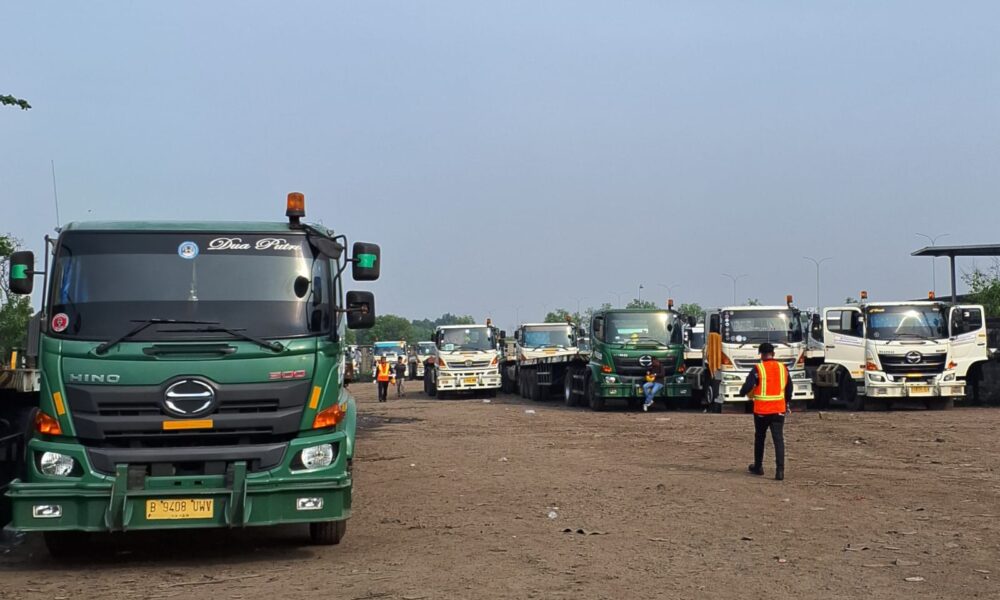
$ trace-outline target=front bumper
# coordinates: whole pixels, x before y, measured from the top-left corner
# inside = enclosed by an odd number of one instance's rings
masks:
[[[619,378],[615,384],[602,382],[599,386],[601,396],[607,398],[644,398],[645,394],[642,389],[643,380],[639,378]],[[686,382],[670,382],[664,384],[654,397],[661,398],[689,398],[692,394],[692,389],[690,384]]]
[[[866,376],[864,392],[866,396],[873,398],[923,398],[946,397],[960,397],[965,396],[965,382],[957,380],[946,382],[928,382],[920,383],[898,382],[873,382]]]
[[[245,461],[234,461],[226,475],[155,477],[148,476],[130,484],[127,464],[116,464],[114,475],[103,475],[93,471],[87,461],[85,447],[74,443],[32,440],[29,447],[32,455],[49,450],[72,456],[85,472],[81,477],[55,477],[42,475],[32,464],[28,482],[14,480],[8,493],[12,505],[14,529],[25,531],[113,531],[186,528],[240,527],[341,520],[349,518],[351,509],[352,479],[348,471],[343,432],[292,439],[281,467],[266,472],[249,473]],[[213,500],[211,514],[199,518],[167,519],[147,518],[148,500]],[[330,466],[310,472],[291,472],[288,466],[301,449],[323,443],[338,443],[339,453]]]
[[[437,375],[436,387],[438,390],[451,391],[490,389],[499,389],[501,385],[501,377],[498,368],[477,369],[466,370],[458,369],[438,370]]]
[[[729,403],[747,402],[751,400],[747,397],[739,396],[738,394],[746,379],[745,375],[737,379],[729,380],[725,380],[720,383],[719,394],[719,398],[723,401]],[[803,379],[797,379],[793,378],[792,381],[793,390],[792,401],[808,401],[814,398],[813,386],[811,380],[807,378]]]

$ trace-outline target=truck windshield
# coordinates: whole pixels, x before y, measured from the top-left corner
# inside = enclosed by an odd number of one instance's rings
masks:
[[[441,330],[442,334],[439,344],[439,349],[450,352],[461,350],[483,351],[495,349],[492,331],[489,327],[481,327],[453,328]]]
[[[869,307],[867,311],[867,334],[870,338],[882,340],[913,339],[938,339],[947,337],[947,321],[944,309],[938,304],[928,306],[899,306]]]
[[[54,263],[49,301],[53,335],[72,339],[107,340],[121,335],[139,322],[150,319],[208,321],[264,338],[305,336],[331,330],[329,303],[331,270],[329,260],[314,254],[303,234],[251,235],[152,232],[132,233],[68,231],[60,239]],[[155,325],[132,337],[136,340],[219,339],[233,336],[192,326]]]
[[[376,344],[374,347],[374,354],[377,356],[382,356],[391,354],[398,355],[404,354],[403,346],[399,344]]]
[[[422,355],[428,355],[432,354],[435,345],[431,342],[419,342],[417,349],[417,354]]]
[[[776,310],[735,310],[722,312],[722,337],[725,342],[734,343],[788,343],[801,342],[803,338],[799,320],[799,311],[791,309],[780,309]]]
[[[571,328],[566,325],[553,325],[551,326],[536,326],[526,327],[523,331],[523,336],[522,345],[529,348],[548,347],[570,347],[573,343],[571,337]]]
[[[666,312],[650,312],[648,313],[609,313],[606,317],[606,332],[604,338],[608,343],[625,344],[647,344],[654,343],[662,345],[680,344],[682,339],[682,332],[673,314]]]

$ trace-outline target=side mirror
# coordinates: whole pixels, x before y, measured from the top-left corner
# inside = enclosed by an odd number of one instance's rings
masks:
[[[576,332],[579,337],[586,337],[587,333],[585,329],[582,327],[578,327]]]
[[[346,294],[347,328],[352,329],[369,329],[375,325],[375,311],[374,296],[371,292],[357,291],[351,291]]]
[[[376,244],[360,242],[353,243],[352,262],[352,275],[354,280],[359,281],[373,281],[378,279],[380,275],[381,260],[380,255],[380,247]]]
[[[501,340],[506,340],[507,335],[505,330],[501,330],[499,334],[500,341]]]
[[[339,259],[343,252],[344,248],[338,241],[329,238],[316,236],[309,238],[310,243],[315,247],[318,252],[335,261]]]
[[[697,318],[694,316],[688,316],[687,318],[687,322],[690,327],[695,327],[697,324]]]
[[[19,251],[11,254],[9,261],[10,265],[9,278],[9,288],[12,293],[20,295],[28,295],[33,292],[34,268],[35,261],[33,252],[27,251]]]

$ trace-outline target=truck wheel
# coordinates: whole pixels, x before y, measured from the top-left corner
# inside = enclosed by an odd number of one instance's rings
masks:
[[[89,534],[85,532],[75,531],[45,531],[43,534],[43,539],[49,554],[56,558],[70,558],[82,556],[88,549]]]
[[[508,375],[508,371],[505,367],[500,370],[501,378],[501,389],[503,393],[507,394],[513,392],[513,387],[512,382]]]
[[[865,401],[864,397],[858,393],[857,384],[846,374],[842,376],[840,387],[840,394],[841,400],[845,402],[846,408],[850,411],[863,411],[865,408]]]
[[[704,395],[707,406],[707,411],[710,413],[714,413],[718,414],[722,412],[722,403],[716,403],[716,391],[714,381],[709,380],[705,386]]]
[[[532,382],[531,385],[531,400],[535,402],[540,402],[547,399],[549,389],[548,386],[539,385],[537,381],[537,374],[531,374],[535,377],[531,377]]]
[[[527,379],[523,371],[518,371],[518,388],[520,397],[524,399],[528,399],[528,390]]]
[[[574,407],[578,405],[578,398],[572,389],[573,383],[573,374],[572,370],[568,370],[564,378],[564,404],[568,407]]]
[[[594,411],[603,411],[605,408],[605,399],[599,393],[597,388],[592,379],[588,379],[586,386],[586,394],[590,408]]]
[[[346,519],[337,521],[315,522],[309,524],[311,543],[315,545],[335,545],[339,544],[346,533],[347,523]]]
[[[929,410],[944,410],[954,408],[954,398],[949,397],[947,398],[936,398],[925,401],[926,408]]]

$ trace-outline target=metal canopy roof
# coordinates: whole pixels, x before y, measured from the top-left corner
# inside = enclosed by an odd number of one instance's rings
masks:
[[[925,247],[912,253],[911,256],[928,256],[939,257],[946,256],[950,257],[961,256],[1000,256],[1000,245],[965,245],[961,246],[933,246]]]

